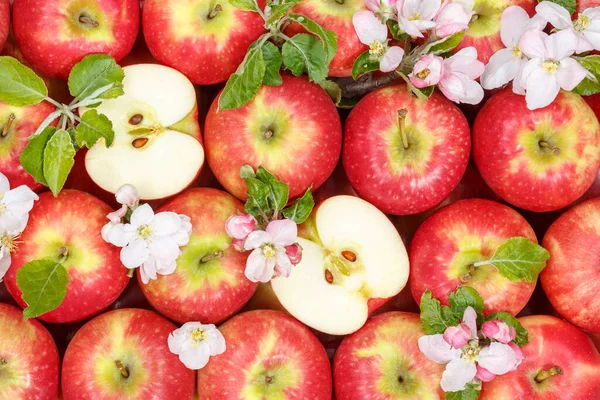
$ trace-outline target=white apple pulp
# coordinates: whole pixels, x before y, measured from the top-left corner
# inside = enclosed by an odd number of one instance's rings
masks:
[[[405,287],[409,273],[409,261],[405,247],[399,234],[387,217],[373,205],[359,198],[350,196],[335,196],[324,201],[314,213],[314,227],[320,240],[310,241],[299,237],[298,242],[303,248],[302,261],[294,267],[289,278],[279,277],[272,280],[271,285],[278,299],[290,314],[312,328],[333,335],[343,335],[351,333],[361,328],[369,316],[368,300],[372,298],[389,298],[399,293]]]

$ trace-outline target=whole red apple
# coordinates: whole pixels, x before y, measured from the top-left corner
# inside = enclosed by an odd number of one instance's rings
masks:
[[[21,243],[12,258],[12,263],[5,277],[6,286],[11,295],[25,308],[26,302],[21,299],[22,292],[17,285],[16,274],[26,262],[42,259],[54,259],[59,261],[66,252],[67,258],[63,265],[68,270],[69,279],[64,300],[59,307],[38,317],[43,321],[62,323],[79,321],[91,317],[107,307],[118,297],[128,283],[127,270],[122,264],[119,257],[120,249],[104,241],[101,236],[101,228],[108,222],[106,215],[113,210],[100,200],[84,192],[73,190],[62,190],[56,198],[49,192],[42,193],[30,213],[27,227],[20,237]]]
[[[170,352],[167,341],[169,334],[177,328],[173,323],[151,311],[139,309],[122,309],[105,313],[89,321],[77,332],[67,348],[63,361],[61,382],[64,400],[76,400],[83,399],[106,400],[126,399],[135,400],[151,399],[172,400],[192,400],[194,393],[194,371],[186,368],[176,355]]]
[[[235,71],[242,62],[249,46],[262,34],[266,32],[263,19],[258,13],[237,9],[226,0],[218,1],[191,0],[183,3],[178,0],[146,0],[143,9],[143,31],[146,42],[153,56],[162,63],[178,70],[188,77],[193,83],[205,85],[223,82]],[[264,8],[264,1],[260,1],[259,7]]]
[[[597,399],[600,392],[600,355],[587,335],[566,321],[550,316],[540,315],[519,318],[520,322],[528,332],[531,342],[522,347],[524,359],[517,370],[497,377],[493,381],[484,383],[479,400],[525,399],[530,400],[588,400]]]
[[[420,100],[411,95],[404,85],[395,85],[371,92],[361,100],[351,112],[345,124],[343,157],[344,167],[352,186],[361,196],[384,212],[398,215],[415,214],[432,208],[445,199],[459,183],[468,163],[470,147],[470,134],[468,124],[464,116],[454,104],[436,91],[428,100]]]
[[[600,125],[592,110],[580,96],[571,92],[560,92],[554,102],[542,109],[528,110],[524,96],[513,93],[509,87],[492,97],[484,106],[476,119],[473,129],[473,153],[476,164],[484,180],[500,197],[517,207],[536,212],[557,210],[570,204],[579,198],[592,184],[600,166]]]
[[[0,51],[1,51],[8,37],[9,32],[10,20],[10,7],[9,0],[0,0]]]
[[[0,399],[23,399],[54,400],[58,397],[59,385],[60,363],[58,351],[55,343],[48,331],[36,319],[23,320],[22,311],[15,307],[0,303]]]
[[[257,310],[236,315],[218,328],[225,338],[227,348],[224,354],[211,358],[206,366],[198,371],[199,400],[230,400],[243,398],[270,399],[297,399],[330,400],[332,392],[331,372],[327,353],[315,335],[307,328],[295,319],[281,312],[269,310]]]
[[[310,82],[304,77],[295,77],[284,75],[282,85],[276,87],[262,86],[254,99],[249,104],[237,109],[217,111],[219,96],[214,101],[208,113],[205,126],[205,148],[207,160],[216,177],[226,190],[240,199],[245,199],[247,188],[245,182],[240,177],[240,168],[248,163],[255,168],[261,165],[287,184],[290,190],[289,197],[293,198],[303,194],[310,185],[314,191],[330,176],[338,161],[341,149],[342,131],[340,119],[336,107],[325,91],[318,85]]]
[[[598,265],[600,261],[600,198],[596,198],[577,205],[566,212],[555,221],[548,230],[543,240],[543,245],[550,253],[551,257],[540,277],[543,288],[554,308],[567,320],[582,329],[596,333],[600,333],[600,276]]]
[[[60,0],[15,0],[13,7],[13,28],[18,46],[27,60],[38,70],[48,76],[66,79],[72,67],[87,55],[97,53],[107,53],[119,61],[128,54],[133,46],[139,29],[140,11],[139,0],[82,0],[78,1]]]
[[[422,295],[426,290],[432,291],[432,295],[444,304],[448,304],[448,295],[461,285],[474,287],[485,301],[484,311],[486,315],[501,311],[505,311],[515,315],[525,307],[533,292],[536,284],[524,281],[514,282],[500,274],[494,265],[487,265],[471,268],[473,263],[490,259],[501,244],[512,237],[524,237],[537,243],[534,231],[524,218],[508,206],[488,200],[478,199],[469,199],[454,203],[439,210],[426,220],[416,232],[410,246],[409,253],[411,270],[410,285],[414,299],[419,303]]]

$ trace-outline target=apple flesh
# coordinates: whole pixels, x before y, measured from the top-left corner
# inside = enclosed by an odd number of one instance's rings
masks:
[[[500,197],[517,207],[536,212],[550,211],[562,208],[577,200],[593,183],[600,165],[600,125],[592,110],[580,96],[571,92],[560,92],[555,101],[543,109],[531,110],[527,109],[525,97],[514,93],[509,87],[492,97],[484,106],[476,119],[473,129],[473,153],[475,162],[484,180]]]
[[[62,389],[64,400],[79,399],[109,400],[116,399],[147,399],[152,398],[168,400],[193,399],[195,374],[193,370],[188,369],[179,361],[178,356],[170,352],[167,341],[168,335],[178,327],[152,311],[137,309],[123,309],[105,313],[86,323],[75,335],[65,353],[62,369]]]
[[[179,193],[192,183],[197,176],[204,162],[204,152],[201,142],[200,130],[197,119],[196,93],[193,85],[184,75],[171,68],[155,64],[139,64],[122,68],[125,74],[123,82],[125,94],[115,99],[108,100],[97,107],[98,112],[104,114],[112,121],[115,134],[114,141],[110,147],[106,147],[104,139],[100,139],[86,154],[85,167],[92,180],[101,188],[114,194],[123,184],[133,184],[138,190],[141,198],[147,200],[164,198]]]
[[[529,334],[530,342],[522,348],[525,358],[517,370],[497,377],[492,381],[484,384],[479,400],[511,400],[516,399],[539,400],[572,399],[597,399],[600,392],[600,355],[587,335],[566,321],[550,316],[540,315],[520,318],[520,321]],[[540,380],[542,371],[550,371],[553,367],[557,367],[563,372]]]
[[[58,397],[59,385],[60,363],[59,354],[55,343],[48,331],[36,319],[23,320],[22,311],[15,307],[0,303],[0,399],[25,399],[54,400]]]
[[[470,148],[470,133],[467,121],[458,108],[443,96],[436,92],[427,100],[416,99],[403,85],[394,85],[371,92],[361,100],[351,112],[345,124],[343,157],[344,167],[350,182],[359,195],[384,212],[397,215],[416,214],[432,208],[445,199],[459,183],[468,163]],[[400,122],[399,110],[406,111],[404,122]],[[401,128],[405,130],[407,143],[402,142]]]
[[[501,244],[512,237],[524,237],[537,243],[534,231],[524,218],[508,206],[488,200],[478,199],[469,199],[454,203],[439,210],[426,220],[415,233],[409,249],[411,270],[410,285],[414,299],[419,304],[422,294],[427,290],[432,291],[432,295],[444,304],[448,304],[448,295],[460,286],[465,285],[472,287],[478,291],[485,303],[484,313],[487,315],[504,310],[515,316],[525,307],[535,288],[535,284],[524,281],[514,282],[501,275],[493,265],[487,265],[471,268],[473,263],[490,259]]]
[[[342,131],[340,119],[336,107],[328,95],[319,85],[309,82],[306,78],[282,75],[282,86],[272,87],[263,85],[252,102],[238,109],[217,111],[219,95],[213,103],[208,113],[205,126],[205,140],[207,160],[216,177],[224,188],[239,199],[245,200],[247,187],[240,175],[240,168],[247,163],[255,168],[261,165],[287,184],[290,190],[289,197],[293,198],[302,195],[310,185],[314,191],[330,176],[338,161],[341,149]]]
[[[56,198],[49,192],[42,193],[29,215],[28,225],[20,237],[19,247],[12,257],[12,263],[4,279],[9,293],[23,308],[27,304],[21,297],[22,293],[17,285],[16,274],[27,262],[43,259],[61,260],[64,248],[67,252],[67,259],[63,264],[68,271],[69,279],[65,298],[59,307],[40,316],[43,321],[58,323],[76,322],[91,317],[107,307],[118,297],[128,283],[127,270],[122,264],[119,257],[120,249],[104,241],[101,236],[101,229],[107,222],[106,215],[112,211],[110,207],[93,196],[83,192],[72,190],[62,190]]]
[[[0,0],[0,52],[7,40],[9,34],[10,18],[10,7],[9,0]]]
[[[384,214],[371,204],[359,198],[350,196],[335,196],[326,200],[316,208],[307,223],[309,234],[297,240],[303,249],[302,261],[293,268],[290,278],[280,277],[271,280],[271,286],[281,304],[293,316],[310,327],[322,332],[334,335],[344,335],[354,332],[364,325],[370,313],[387,299],[399,293],[407,282],[409,270],[407,253],[400,237],[393,225]]]
[[[139,29],[140,9],[139,0],[81,0],[77,1],[57,0],[18,0],[13,6],[13,28],[18,45],[26,59],[38,70],[46,75],[66,80],[73,66],[89,54],[102,53],[108,54],[115,58],[117,62],[127,55],[133,46]]]
[[[270,399],[296,399],[331,400],[332,384],[330,365],[327,354],[319,341],[309,329],[293,318],[283,313],[270,310],[257,310],[236,315],[218,328],[226,340],[227,349],[223,354],[211,358],[206,366],[198,371],[199,400]]]
[[[444,393],[439,385],[445,366],[431,361],[420,351],[417,344],[418,338],[425,335],[422,329],[422,323],[418,314],[402,312],[389,312],[370,319],[363,328],[344,339],[336,352],[333,364],[334,385],[337,398],[347,400],[380,399],[405,399],[436,400],[444,397]]]

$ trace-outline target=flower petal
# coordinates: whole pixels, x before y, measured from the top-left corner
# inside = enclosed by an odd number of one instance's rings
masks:
[[[162,236],[160,237],[156,237],[151,240],[149,244],[149,251],[151,255],[157,258],[170,261],[174,260],[178,257],[180,252],[179,247],[171,237],[166,237]]]
[[[457,103],[478,104],[483,99],[484,93],[479,83],[471,79],[466,75],[459,72],[457,73],[444,76],[439,83],[439,87],[443,94],[449,99]]]
[[[444,61],[444,68],[446,68],[448,73],[460,72],[468,76],[469,78],[474,79],[478,78],[485,70],[485,65],[481,62],[477,60],[477,52],[476,48],[471,46],[462,49],[455,54]]]
[[[400,64],[404,56],[404,51],[400,46],[396,46],[389,47],[380,61],[380,71],[385,72],[390,72],[396,69]]]
[[[575,60],[571,58],[565,58],[560,62],[560,66],[556,72],[556,80],[561,88],[567,91],[571,91],[587,76],[588,72],[580,63]]]
[[[522,7],[513,5],[506,8],[501,15],[500,28],[501,40],[505,47],[510,48],[518,44],[519,39],[524,32],[524,29],[529,21],[529,15]]]
[[[477,314],[473,307],[470,306],[465,309],[463,316],[463,323],[469,328],[471,335],[472,338],[477,338]]]
[[[419,337],[418,342],[418,346],[421,352],[429,359],[439,364],[443,364],[460,357],[462,353],[460,350],[452,348],[450,344],[445,341],[442,334],[438,334],[434,335],[428,335]]]
[[[515,344],[511,342],[507,344],[514,351],[515,355],[516,363],[514,369],[516,369],[521,363],[524,359],[525,358],[523,352],[520,347]]]
[[[476,378],[483,382],[489,382],[493,380],[496,376],[497,375],[493,374],[486,369],[482,367],[479,365],[477,365],[477,371]]]
[[[108,214],[107,213],[107,217],[112,223],[116,224],[120,223],[122,218],[126,215],[128,208],[125,204],[119,209],[114,211]]]
[[[374,12],[378,11],[380,7],[380,3],[379,0],[365,0],[365,4],[370,11]]]
[[[123,205],[130,206],[134,206],[139,199],[139,194],[137,190],[134,186],[129,184],[125,184],[119,188],[115,194],[115,197],[118,203]]]
[[[0,173],[0,198],[7,192],[10,190],[10,184],[8,179],[4,174]]]
[[[536,13],[542,17],[556,28],[561,29],[568,29],[574,27],[569,12],[563,7],[559,5],[549,1],[543,1],[537,5],[535,9]]]
[[[447,327],[443,335],[444,340],[452,346],[453,348],[458,349],[462,347],[468,343],[471,337],[471,333],[469,328],[465,324],[461,324],[457,326],[451,326]]]
[[[540,30],[533,29],[528,31],[523,34],[519,40],[519,47],[523,54],[531,58],[542,58],[542,59],[546,57],[546,42],[548,35]]]
[[[529,74],[526,80],[526,100],[528,109],[533,110],[545,107],[553,102],[559,92],[560,88],[556,80],[556,75],[546,73],[543,68],[537,68]],[[531,59],[528,64],[532,61]]]
[[[159,274],[164,275],[168,275],[172,274],[176,270],[177,264],[177,263],[175,259],[171,260],[165,260],[157,259],[155,260],[156,266],[156,272]]]
[[[32,191],[29,187],[22,185],[4,193],[1,202],[4,203],[8,211],[19,218],[30,212],[33,207],[34,201],[39,199],[36,193]]]
[[[440,9],[441,5],[441,0],[421,0],[419,7],[419,12],[421,16],[421,20],[428,21],[433,19],[436,15]]]
[[[522,63],[520,58],[516,59],[510,49],[502,49],[493,54],[485,68],[484,72],[481,77],[481,84],[484,89],[494,89],[502,86],[514,79]]]
[[[266,230],[267,233],[270,234],[272,243],[279,247],[284,247],[293,244],[297,239],[297,224],[293,221],[289,219],[284,219],[282,220],[278,220],[272,221],[267,225]]]
[[[148,260],[149,254],[148,243],[143,240],[138,239],[133,241],[126,246],[122,248],[120,254],[120,258],[125,267],[130,268],[136,268]]]
[[[258,248],[266,243],[271,242],[272,238],[270,234],[264,231],[258,230],[249,234],[244,244],[246,250],[250,250]]]
[[[0,255],[0,282],[2,282],[3,278],[8,270],[11,264],[11,257],[10,252],[3,250],[1,254]]]
[[[379,19],[370,11],[363,10],[355,12],[352,19],[355,31],[360,41],[364,44],[369,45],[375,41],[385,42],[387,38],[388,32],[387,26],[379,21]]]
[[[170,351],[175,354],[180,354],[183,344],[187,339],[186,331],[183,327],[175,330],[169,334],[168,339],[168,346]]]
[[[175,233],[180,229],[181,223],[181,219],[177,213],[171,212],[160,212],[154,216],[152,222],[152,226],[153,234],[159,236],[167,236],[171,235]]]
[[[582,32],[582,33],[585,38],[595,50],[600,50],[600,21],[596,21],[586,30]]]
[[[235,215],[230,217],[226,222],[225,228],[228,235],[235,239],[244,239],[254,230],[256,226],[256,222],[255,218],[251,215],[247,214],[241,215]]]
[[[153,256],[149,256],[145,262],[141,264],[140,269],[140,275],[143,283],[146,284],[151,280],[157,280],[156,261]]]
[[[557,61],[561,60],[571,55],[576,51],[579,44],[579,37],[574,31],[569,29],[570,30],[565,30],[554,33],[549,36],[546,41],[546,56]]]
[[[275,264],[275,271],[281,276],[285,277],[289,277],[292,271],[292,264],[289,257],[286,255],[285,250],[277,249],[275,259],[276,263]]]
[[[118,247],[123,247],[136,239],[138,235],[135,229],[136,228],[129,224],[112,224],[112,227],[104,232],[106,236],[105,240],[110,243]]]
[[[188,368],[193,370],[197,370],[203,368],[208,363],[210,356],[210,347],[208,343],[204,341],[196,344],[188,340],[183,344],[182,349],[179,355],[179,360]]]
[[[446,392],[454,392],[463,390],[467,383],[471,382],[477,373],[476,364],[468,362],[461,358],[451,360],[447,365],[440,382],[441,388]]]
[[[424,37],[423,35],[418,28],[413,22],[402,16],[398,16],[399,20],[398,19],[399,26],[402,30],[406,32],[409,36],[414,37]]]
[[[274,259],[272,263],[268,263],[266,258],[264,256],[261,249],[255,249],[249,256],[246,262],[245,275],[250,281],[255,282],[261,282],[265,283],[269,281],[273,276],[274,270]]]
[[[493,342],[489,345],[480,350],[478,361],[479,365],[495,375],[501,375],[513,370],[516,363],[516,358],[515,353],[512,348],[508,345],[497,342]]]
[[[130,219],[130,223],[136,227],[141,227],[139,226],[150,224],[154,217],[154,213],[151,207],[147,204],[143,204],[135,209],[132,214]]]
[[[225,339],[221,332],[217,329],[215,325],[211,325],[207,326],[205,324],[204,329],[206,335],[207,341],[210,347],[210,352],[211,356],[215,356],[224,353],[226,350],[226,344]]]

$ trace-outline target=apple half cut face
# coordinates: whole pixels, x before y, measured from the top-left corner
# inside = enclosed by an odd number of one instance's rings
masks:
[[[324,201],[313,213],[308,221],[308,237],[297,239],[303,250],[303,260],[294,267],[289,278],[279,277],[272,280],[271,285],[278,299],[288,312],[305,324],[319,331],[334,335],[343,335],[351,333],[362,327],[370,314],[369,299],[388,298],[400,293],[407,281],[409,272],[409,263],[406,250],[400,236],[388,218],[374,206],[359,198],[351,196],[335,196]]]
[[[117,98],[106,101],[97,108],[98,112],[107,116],[112,122],[115,135],[113,144],[107,149],[104,139],[100,139],[87,153],[85,159],[86,170],[93,181],[104,190],[114,193],[124,184],[133,184],[138,190],[141,198],[147,200],[164,198],[178,193],[191,184],[198,174],[204,162],[204,155],[197,118],[196,93],[193,84],[182,74],[174,69],[156,64],[140,64],[124,67],[124,95]]]

